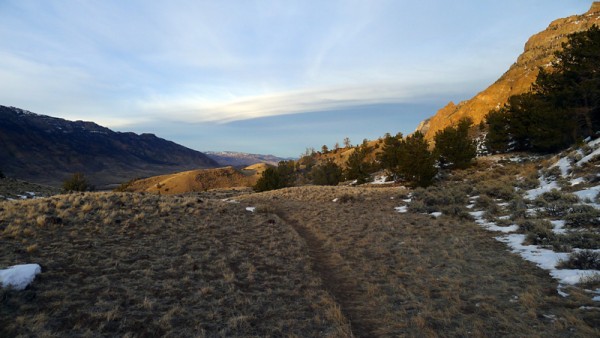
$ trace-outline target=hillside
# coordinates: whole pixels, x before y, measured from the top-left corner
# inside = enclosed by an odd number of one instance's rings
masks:
[[[92,122],[72,121],[36,114],[14,107],[0,106],[0,168],[7,176],[37,183],[58,186],[66,177],[75,172],[83,172],[92,183],[100,187],[123,182],[136,177],[144,177],[192,169],[218,167],[217,163],[202,153],[160,138],[152,134],[140,134],[115,132]]]
[[[215,152],[213,151],[205,151],[204,153],[209,157],[217,162],[222,166],[226,166],[243,167],[248,166],[259,163],[264,163],[276,166],[280,161],[289,160],[289,158],[283,158],[271,155],[252,154],[248,153],[228,151]]]
[[[253,186],[264,171],[268,166],[267,164],[255,164],[240,170],[236,169],[230,166],[223,168],[193,170],[158,176],[138,180],[128,183],[124,190],[130,192],[147,192],[163,194],[179,194],[193,192],[201,192],[216,189],[241,188]]]
[[[568,152],[555,159],[491,157],[481,161],[478,167],[456,173],[453,178],[426,189],[306,186],[238,196],[227,200],[209,194],[163,195],[132,193],[76,193],[37,200],[1,202],[0,237],[0,270],[21,263],[40,263],[43,272],[23,291],[0,287],[0,336],[55,336],[95,334],[103,336],[289,336],[370,337],[429,336],[498,336],[591,337],[600,334],[597,306],[599,279],[577,277],[593,270],[554,269],[551,276],[540,264],[524,261],[519,254],[526,249],[534,259],[547,259],[551,245],[574,251],[581,246],[597,249],[598,237],[591,234],[594,226],[571,226],[572,219],[556,214],[555,202],[593,205],[581,191],[599,190],[595,176],[599,142],[589,142],[589,149],[578,156]],[[558,199],[532,192],[549,188],[551,174],[565,187]],[[545,233],[554,243],[524,243],[513,249],[517,239],[536,238]],[[562,279],[575,271],[576,281]],[[566,252],[551,257],[568,257]],[[576,202],[571,194],[583,197]],[[580,239],[584,231],[589,241]]]
[[[600,2],[594,2],[589,11],[583,14],[560,19],[553,21],[546,30],[532,36],[525,45],[524,51],[513,65],[492,85],[469,100],[457,104],[450,102],[433,116],[420,124],[417,129],[425,134],[427,139],[432,140],[436,132],[454,124],[463,117],[471,117],[475,124],[479,124],[490,110],[498,108],[504,105],[510,96],[530,91],[530,87],[537,77],[539,67],[548,68],[554,59],[554,52],[560,49],[562,43],[566,41],[566,35],[588,29],[594,25],[600,25]]]

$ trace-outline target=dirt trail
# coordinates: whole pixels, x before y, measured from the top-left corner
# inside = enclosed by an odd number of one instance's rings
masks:
[[[344,269],[344,263],[340,256],[326,248],[322,239],[311,229],[309,225],[302,224],[294,218],[292,213],[288,212],[278,214],[285,222],[291,225],[307,244],[313,268],[317,274],[321,277],[325,290],[331,294],[337,302],[343,315],[350,323],[353,336],[358,337],[376,337],[375,328],[376,330],[375,318],[370,318],[375,312],[370,310],[364,306],[367,302],[365,301],[366,295],[359,287],[354,276],[346,269]]]

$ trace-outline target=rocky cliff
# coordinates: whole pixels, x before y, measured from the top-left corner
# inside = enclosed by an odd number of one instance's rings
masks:
[[[600,26],[600,2],[594,2],[589,11],[581,15],[577,15],[553,21],[546,30],[532,36],[525,45],[524,51],[513,65],[492,85],[469,100],[456,104],[451,102],[440,110],[432,117],[422,122],[416,130],[423,132],[427,139],[431,140],[437,131],[454,124],[463,117],[471,117],[476,125],[480,123],[489,111],[503,106],[510,96],[528,92],[536,78],[540,67],[549,68],[554,58],[554,52],[560,49],[563,42],[567,41],[567,35],[588,29],[594,25]]]

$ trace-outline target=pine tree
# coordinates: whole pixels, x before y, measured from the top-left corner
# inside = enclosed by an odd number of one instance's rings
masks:
[[[399,172],[403,177],[406,180],[413,185],[418,186],[425,187],[431,184],[437,173],[436,162],[435,156],[429,150],[429,146],[422,133],[420,132],[416,132],[404,140],[403,140],[400,148],[399,165]]]
[[[336,164],[331,160],[329,160],[324,163],[320,165],[314,167],[311,172],[311,176],[314,184],[319,185],[337,185],[342,179],[342,169]]]
[[[369,163],[366,158],[369,151],[369,147],[356,147],[354,151],[349,157],[346,163],[346,168],[345,175],[346,179],[351,180],[356,180],[358,184],[362,184],[368,182],[370,178],[370,174],[372,171],[373,167],[372,163]]]
[[[469,136],[469,130],[472,125],[472,120],[469,118],[464,118],[459,121],[457,125],[447,127],[441,131],[438,131],[434,137],[435,143],[435,154],[439,157],[440,165],[443,167],[455,169],[463,169],[469,167],[476,154],[476,144]]]
[[[280,184],[280,188],[289,187],[294,185],[295,177],[295,168],[294,161],[291,160],[287,161],[281,161],[278,163],[277,172],[279,176]]]
[[[503,108],[498,110],[489,112],[486,118],[486,123],[488,127],[488,132],[485,141],[486,148],[492,153],[500,153],[507,152],[509,149],[510,136],[509,127],[509,112]]]
[[[269,167],[263,172],[261,176],[258,180],[254,187],[255,192],[259,192],[268,191],[278,189],[281,187],[280,177],[278,172],[277,172],[276,168]]]
[[[487,144],[490,151],[523,150],[538,152],[553,152],[565,148],[579,139],[594,135],[600,128],[600,29],[594,25],[590,30],[571,34],[561,50],[555,53],[556,59],[552,65],[552,73],[541,68],[537,78],[532,87],[534,92],[510,97],[507,104],[497,112],[490,112],[487,118],[489,129]]]
[[[395,136],[391,136],[388,132],[384,137],[383,142],[382,152],[378,155],[378,159],[381,166],[384,169],[388,172],[388,174],[393,176],[394,180],[397,180],[399,173],[399,169],[398,169],[400,154],[400,149],[402,141],[402,135],[403,134],[399,133]]]

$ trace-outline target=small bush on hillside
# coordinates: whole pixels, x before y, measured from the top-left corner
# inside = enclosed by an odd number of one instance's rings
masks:
[[[534,220],[526,219],[518,222],[517,224],[519,227],[519,231],[523,233],[528,233],[532,232],[534,233],[541,230],[542,231],[551,230],[553,229],[553,225],[547,220]]]
[[[63,190],[67,192],[77,192],[92,191],[96,188],[88,182],[83,173],[74,173],[71,177],[65,180],[63,184]]]
[[[463,220],[467,220],[471,221],[474,219],[473,217],[465,207],[464,205],[452,204],[454,205],[442,206],[439,210],[445,215]]]
[[[0,170],[0,179],[4,179],[5,177],[4,173]]]
[[[514,195],[516,196],[509,202],[508,209],[511,213],[510,218],[513,220],[522,219],[527,218],[528,214],[527,213],[527,205],[522,197],[518,195]]]
[[[528,232],[526,237],[526,241],[531,244],[535,245],[548,246],[552,246],[557,239],[557,235],[553,231],[543,224],[541,224],[536,226],[534,225],[533,229]]]
[[[517,182],[517,187],[518,187],[525,190],[530,190],[539,187],[540,183],[539,178],[536,176],[528,176],[523,178]]]
[[[555,166],[547,169],[543,169],[541,172],[543,176],[547,179],[555,181],[561,177],[562,177],[562,173],[560,168],[557,166]]]
[[[573,164],[577,162],[583,158],[583,156],[581,153],[577,152],[571,152],[567,157],[570,163]]]
[[[600,252],[596,252],[591,250],[583,250],[571,253],[566,261],[561,262],[558,267],[560,268],[573,269],[596,270],[600,269]]]
[[[592,232],[575,232],[557,236],[552,248],[556,251],[567,252],[571,252],[573,248],[584,249],[596,249],[600,248],[600,234]]]
[[[494,198],[505,200],[507,201],[512,199],[515,195],[514,187],[512,183],[507,181],[497,180],[495,181],[489,181],[481,182],[477,184],[476,189],[480,194],[484,194]]]
[[[496,201],[487,195],[480,195],[475,201],[475,207],[479,209],[487,209],[497,205]]]
[[[568,215],[565,216],[565,224],[570,227],[576,228],[588,226],[596,226],[600,225],[600,211],[591,206],[583,204],[579,204],[573,206]]]
[[[414,200],[414,198],[408,206],[407,210],[413,213],[428,213],[428,209],[424,202],[420,200]]]
[[[575,203],[579,202],[579,198],[573,194],[561,192],[561,191],[556,189],[552,189],[552,190],[544,193],[538,196],[533,202],[538,206],[543,207],[546,203],[551,202],[562,201],[568,203]]]
[[[339,197],[338,201],[341,203],[348,203],[353,202],[357,200],[357,197],[354,196],[350,194],[346,193]]]

